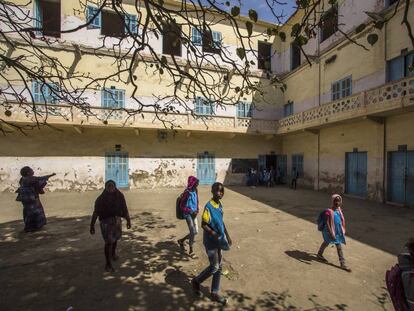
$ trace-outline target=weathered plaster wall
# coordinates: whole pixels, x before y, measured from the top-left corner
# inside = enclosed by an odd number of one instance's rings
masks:
[[[283,138],[282,147],[282,153],[287,155],[287,165],[288,181],[290,182],[291,175],[292,169],[292,154],[302,154],[304,158],[304,176],[298,180],[298,186],[314,189],[316,190],[317,184],[317,176],[318,154],[317,143],[318,145],[318,139],[317,135],[309,133],[302,133],[296,135],[286,136]]]
[[[371,121],[363,121],[361,122],[338,126],[321,130],[320,135],[320,189],[329,192],[339,192],[343,193],[345,190],[345,152],[352,152],[354,148],[367,152],[368,161],[367,162],[367,183],[368,199],[381,200],[383,188],[382,186],[383,176],[383,125],[375,123]]]
[[[386,122],[387,134],[386,143],[387,147],[387,151],[396,151],[399,145],[407,145],[407,150],[414,150],[414,112],[406,112],[399,115],[388,117]]]
[[[243,182],[244,176],[237,174],[231,174],[230,165],[232,158],[256,158],[260,154],[279,153],[281,144],[275,140],[268,140],[264,137],[259,136],[241,135],[231,139],[227,134],[201,133],[194,133],[188,138],[184,132],[173,133],[169,132],[166,140],[159,140],[156,131],[142,131],[137,137],[132,130],[123,129],[117,130],[111,130],[85,129],[84,134],[77,134],[72,128],[65,128],[61,131],[44,129],[31,131],[27,137],[17,133],[0,137],[0,191],[12,191],[16,188],[19,177],[19,171],[22,166],[29,165],[33,167],[38,175],[54,172],[58,175],[50,180],[49,190],[77,190],[81,191],[101,188],[105,177],[105,152],[111,152],[115,150],[115,145],[120,143],[123,152],[129,152],[129,166],[130,188],[172,187],[185,185],[188,175],[196,175],[196,160],[197,154],[207,151],[215,155],[217,180],[230,184]]]

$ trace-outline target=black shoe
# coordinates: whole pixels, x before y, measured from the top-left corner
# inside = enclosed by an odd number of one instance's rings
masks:
[[[318,261],[319,260],[322,262],[327,263],[328,261],[323,255],[319,254],[317,254]]]
[[[201,298],[202,296],[201,287],[200,289],[200,284],[194,279],[193,278],[191,282],[193,291],[196,296]]]
[[[341,264],[341,269],[348,272],[352,272],[352,271],[349,267],[344,264]]]
[[[211,293],[211,300],[219,303],[223,305],[223,306],[227,304],[228,301],[226,297],[220,296],[220,295],[215,293]]]

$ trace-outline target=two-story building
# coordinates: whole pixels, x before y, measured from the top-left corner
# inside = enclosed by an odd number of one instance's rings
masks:
[[[276,25],[260,21],[254,26],[251,42],[257,49],[257,54],[245,55],[253,64],[250,77],[263,83],[266,100],[255,94],[248,94],[237,104],[224,107],[198,96],[186,99],[196,114],[184,112],[167,114],[159,119],[151,110],[129,117],[127,110],[136,104],[131,97],[135,87],[125,79],[91,87],[84,94],[95,115],[89,116],[81,113],[77,108],[61,102],[55,103],[56,115],[48,114],[48,127],[32,130],[23,135],[8,125],[11,132],[1,138],[0,191],[15,190],[20,166],[31,165],[38,174],[54,171],[58,174],[50,183],[51,190],[85,190],[102,188],[105,179],[114,178],[122,188],[183,186],[189,174],[197,175],[203,184],[209,184],[216,180],[231,184],[242,184],[248,168],[278,167],[285,182],[289,182],[293,167],[300,173],[299,185],[317,190],[333,191],[370,199],[405,204],[414,204],[414,112],[413,44],[409,38],[406,26],[401,22],[406,7],[401,3],[396,11],[396,1],[384,0],[355,1],[342,0],[318,17],[317,36],[303,46],[306,57],[290,36],[292,26],[303,18],[303,10],[298,9],[280,29],[288,35],[283,42],[279,36],[266,36],[266,30]],[[78,1],[38,0],[27,10],[49,22],[43,34],[57,39],[49,51],[69,67],[80,48],[82,56],[76,66],[93,76],[102,76],[117,70],[111,53],[103,54],[102,44],[113,45],[110,38],[125,30],[115,22],[110,8],[104,10],[92,21],[91,26],[69,34],[63,31],[86,22],[96,10],[93,5],[80,6]],[[138,97],[141,102],[151,104],[155,99],[171,94],[171,80],[149,69],[144,57],[135,68]],[[213,45],[204,49],[203,36],[190,27],[186,30],[205,53],[213,57],[217,53],[225,53],[230,59],[238,59],[236,51],[238,44],[232,26],[222,20],[212,26]],[[177,46],[171,43],[171,37],[153,34],[150,38],[151,48],[161,55],[174,55],[185,64],[191,57],[184,44]],[[1,106],[0,118],[14,124],[31,125],[35,120],[22,107],[11,102]],[[285,92],[266,87],[268,66],[288,86]],[[134,31],[140,32],[133,1],[124,1]],[[366,10],[385,20],[395,14],[383,27],[376,27]],[[34,100],[41,101],[40,86],[31,80]],[[408,14],[409,21],[414,24],[414,10],[411,4]],[[176,125],[174,130],[166,129],[164,121],[172,121]],[[370,45],[366,38],[376,34],[377,44]],[[108,119],[108,114],[113,107],[122,108]],[[235,75],[231,83],[241,83],[241,78]],[[174,1],[165,1],[171,8],[178,4]],[[129,50],[127,40],[121,49]],[[102,54],[96,56],[97,47]],[[241,25],[246,20],[240,16]]]

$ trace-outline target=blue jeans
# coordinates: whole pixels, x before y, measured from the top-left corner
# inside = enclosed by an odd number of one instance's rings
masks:
[[[185,236],[182,240],[189,239],[189,246],[192,248],[194,242],[195,236],[198,232],[198,228],[197,217],[193,217],[192,215],[188,214],[184,216],[188,226],[189,232],[189,234]]]
[[[220,288],[220,282],[222,267],[222,258],[221,249],[215,248],[217,249],[206,249],[207,254],[209,259],[210,265],[206,268],[194,279],[197,283],[201,284],[203,282],[211,276],[213,276],[212,280],[211,291],[213,293],[218,293]]]

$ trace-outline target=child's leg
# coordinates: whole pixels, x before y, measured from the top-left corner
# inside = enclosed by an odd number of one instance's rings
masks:
[[[106,265],[105,270],[109,272],[114,270],[113,269],[111,261],[112,253],[112,243],[106,242],[105,245],[104,249],[106,261]]]
[[[217,262],[218,268],[213,275],[212,281],[211,292],[214,294],[218,294],[220,287],[220,283],[222,267],[222,254],[220,249],[218,249],[217,254]]]
[[[323,257],[323,254],[325,250],[329,245],[329,243],[324,241],[323,241],[319,249],[318,254],[319,257]]]
[[[337,251],[341,267],[343,269],[349,272],[351,272],[351,269],[346,265],[345,260],[343,253],[342,245],[340,244],[336,244]]]
[[[117,241],[115,241],[112,245],[112,250],[111,255],[112,253],[112,258],[113,260],[117,260],[118,258],[117,254],[116,256]]]
[[[194,281],[199,284],[203,282],[215,273],[220,269],[219,254],[218,256],[219,250],[217,249],[213,249],[211,250],[207,250],[207,254],[210,262],[209,266],[202,271],[198,276],[194,278]],[[220,256],[220,262],[221,260],[221,254]]]

